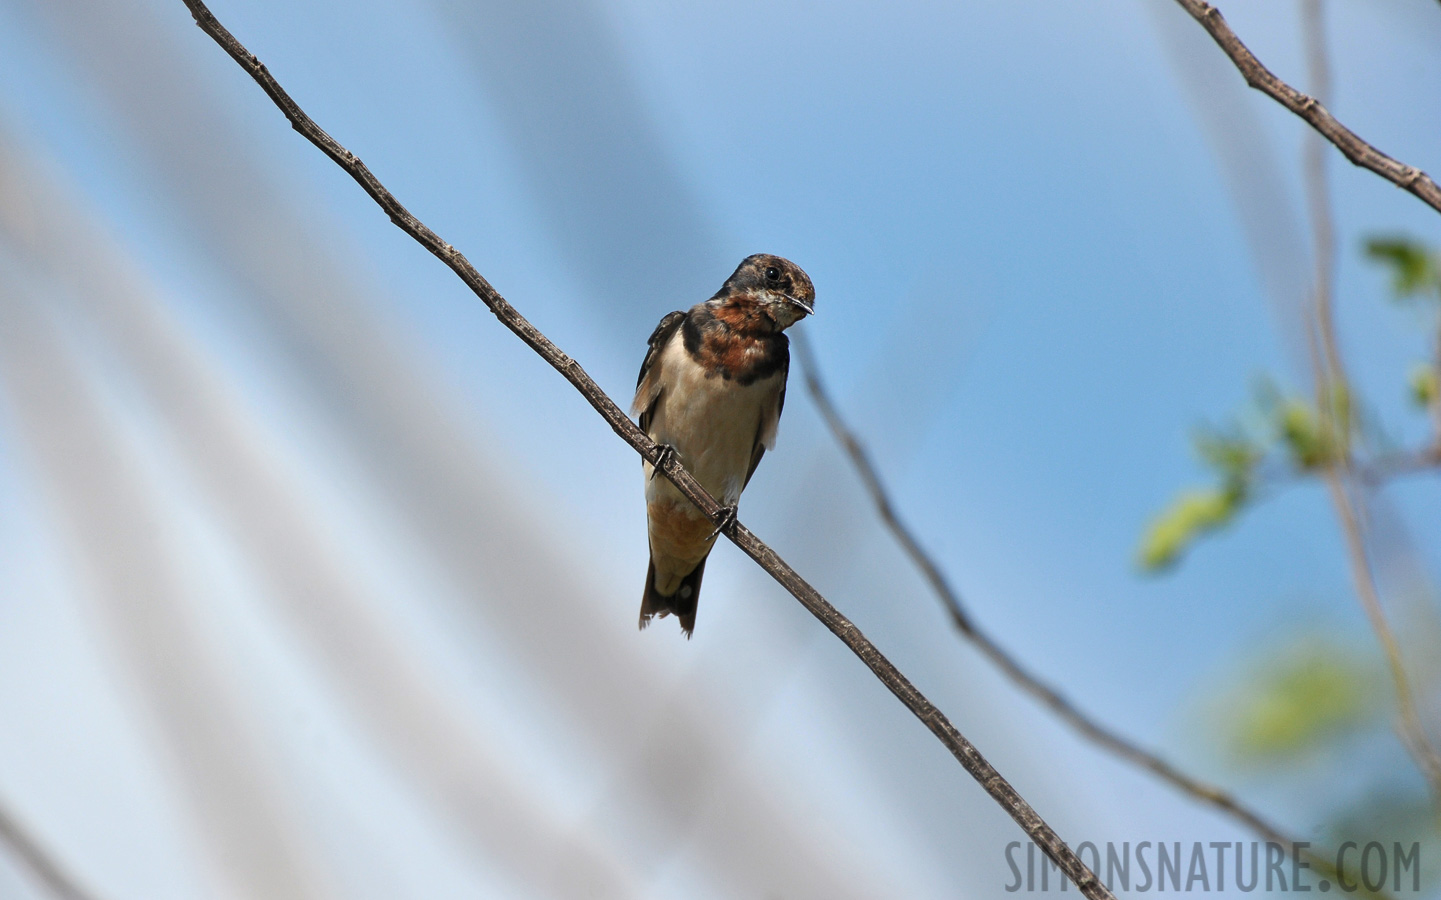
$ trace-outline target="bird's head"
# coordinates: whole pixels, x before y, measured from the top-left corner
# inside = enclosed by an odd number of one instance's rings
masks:
[[[811,280],[799,266],[781,257],[767,254],[755,254],[744,259],[713,299],[724,302],[731,299],[745,297],[758,305],[761,313],[774,322],[776,330],[783,330],[814,311],[815,290]]]

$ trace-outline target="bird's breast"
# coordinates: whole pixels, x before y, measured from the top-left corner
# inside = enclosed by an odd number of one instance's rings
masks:
[[[670,341],[660,361],[665,379],[649,425],[652,439],[675,447],[684,465],[712,495],[728,505],[737,501],[747,476],[764,417],[773,415],[785,376],[784,370],[743,385],[738,379],[727,379],[694,359],[680,340]],[[675,490],[663,478],[647,482]]]

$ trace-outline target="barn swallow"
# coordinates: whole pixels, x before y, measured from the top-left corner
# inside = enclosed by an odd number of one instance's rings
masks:
[[[784,402],[789,360],[788,340],[782,331],[813,311],[815,292],[810,278],[794,263],[769,254],[746,257],[713,297],[687,310],[666,314],[650,337],[632,408],[643,431],[677,459],[726,510],[726,520],[734,520],[736,503],[766,450],[773,447]],[[705,562],[720,530],[666,478],[657,478],[648,460],[644,467],[650,560],[639,618],[643,630],[652,618],[675,614],[687,638],[692,632]]]

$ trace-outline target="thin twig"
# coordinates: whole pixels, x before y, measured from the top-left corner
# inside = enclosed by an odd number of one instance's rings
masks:
[[[657,468],[714,523],[721,526],[726,536],[764,569],[856,654],[891,692],[926,725],[963,766],[1088,898],[1114,900],[1114,895],[939,710],[848,620],[776,553],[739,522],[722,515],[722,507],[671,454],[662,460],[659,449],[574,361],[514,309],[459,252],[407,211],[355,155],[320,128],[288,95],[259,60],[218,22],[201,0],[184,0],[200,28],[215,40],[267,93],[298,132],[343,168],[387,214],[393,222],[453,270],[501,322],[572,383],[615,432]]]
[[[1240,71],[1249,86],[1266,94],[1303,119],[1340,150],[1350,162],[1373,172],[1416,196],[1436,210],[1441,212],[1441,187],[1424,172],[1386,155],[1344,126],[1314,98],[1297,90],[1275,76],[1255,57],[1230,28],[1216,7],[1202,0],[1175,0],[1202,25]]]
[[[1382,646],[1398,703],[1398,726],[1403,743],[1413,756],[1427,781],[1437,807],[1441,811],[1441,757],[1426,731],[1419,714],[1411,684],[1403,662],[1399,645],[1381,606],[1373,572],[1366,550],[1364,535],[1356,504],[1345,483],[1344,472],[1333,469],[1326,474],[1326,482],[1341,521],[1356,591],[1361,600],[1363,608]]]
[[[1423,727],[1398,645],[1381,603],[1367,552],[1358,498],[1352,492],[1356,479],[1351,437],[1353,428],[1349,383],[1336,339],[1332,293],[1334,269],[1334,226],[1321,135],[1326,133],[1319,128],[1308,136],[1303,149],[1307,204],[1313,235],[1314,279],[1310,322],[1306,323],[1309,340],[1321,346],[1311,354],[1317,406],[1323,431],[1333,451],[1331,460],[1321,473],[1342,528],[1355,587],[1366,615],[1381,644],[1397,698],[1402,741],[1417,762],[1441,811],[1441,757]],[[1324,99],[1329,92],[1330,76],[1321,0],[1302,0],[1302,22],[1311,87],[1316,96]]]
[[[1368,485],[1375,486],[1395,478],[1425,472],[1433,472],[1441,466],[1441,443],[1436,443],[1418,451],[1390,453],[1374,457],[1368,461],[1353,467],[1353,473],[1359,480]]]
[[[1026,692],[1088,740],[1120,758],[1155,775],[1183,793],[1236,819],[1263,839],[1295,850],[1298,842],[1222,788],[1189,775],[1156,754],[1145,749],[1078,709],[1073,703],[1041,679],[979,627],[935,559],[923,549],[911,528],[901,519],[864,444],[843,419],[827,391],[807,339],[799,332],[793,342],[802,368],[805,387],[831,433],[863,483],[882,522],[932,588],[956,630],[991,661],[1014,685]],[[1331,858],[1302,849],[1297,854],[1333,878],[1337,874]],[[1366,896],[1383,899],[1386,895],[1370,892]]]
[[[1432,375],[1435,380],[1435,386],[1427,403],[1427,410],[1430,416],[1433,431],[1432,436],[1433,453],[1441,458],[1441,325],[1438,325],[1433,344]]]
[[[1336,421],[1333,392],[1346,386],[1348,381],[1336,338],[1332,298],[1335,249],[1334,228],[1329,186],[1326,175],[1327,159],[1321,134],[1313,129],[1303,140],[1303,170],[1306,187],[1307,208],[1313,234],[1313,317],[1307,328],[1308,342],[1313,349],[1311,359],[1319,412],[1323,423],[1329,423],[1330,438],[1340,447],[1350,434],[1338,432],[1337,427],[1349,430],[1349,415],[1343,424]],[[1328,100],[1330,92],[1330,68],[1325,43],[1321,0],[1302,0],[1302,25],[1310,86],[1318,102]],[[1350,398],[1342,398],[1348,407]]]
[[[93,895],[79,887],[78,883],[38,842],[33,839],[8,810],[0,805],[0,840],[46,888],[57,900],[93,900]]]

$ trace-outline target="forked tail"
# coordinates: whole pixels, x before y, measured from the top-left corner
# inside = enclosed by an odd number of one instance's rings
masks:
[[[649,563],[639,620],[639,628],[646,628],[651,619],[673,614],[678,618],[682,629],[687,638],[691,636],[694,626],[698,597],[706,561],[702,559],[693,571],[684,577],[674,594],[668,596],[659,594],[655,588],[655,564],[653,558]]]

